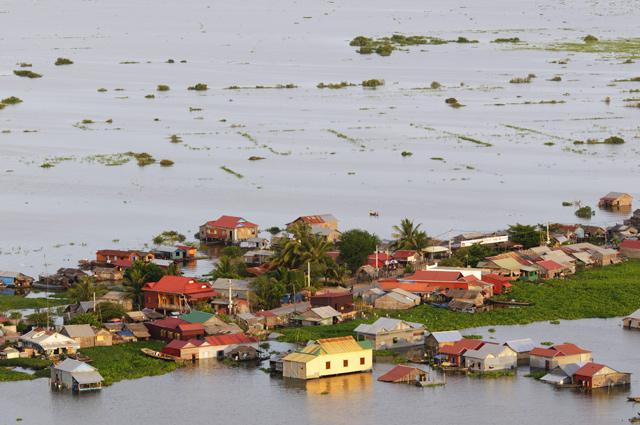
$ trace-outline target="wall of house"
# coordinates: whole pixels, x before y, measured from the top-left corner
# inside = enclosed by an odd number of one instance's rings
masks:
[[[640,251],[639,249],[627,248],[621,247],[620,250],[620,254],[625,257],[630,258],[640,259]]]
[[[372,350],[364,350],[354,352],[325,355],[319,356],[305,364],[288,361],[284,361],[283,376],[301,379],[311,379],[334,375],[368,371],[372,369]],[[329,368],[327,368],[327,362],[329,362]],[[363,360],[361,365],[361,358]],[[299,366],[302,364],[304,367]]]
[[[564,365],[574,363],[579,363],[588,362],[592,361],[592,357],[591,353],[587,353],[583,354],[579,354],[567,356],[560,356],[552,358],[548,358],[539,356],[531,355],[530,358],[530,364],[531,368],[538,369],[545,369],[547,360],[549,361],[549,365],[548,369],[550,370],[560,365]]]
[[[407,310],[415,306],[411,303],[401,303],[394,299],[390,297],[383,296],[375,300],[374,304],[375,308],[379,309],[388,310]]]
[[[385,334],[381,334],[371,337],[365,336],[365,339],[370,340],[374,343],[374,349],[384,349],[404,347],[423,345],[425,341],[424,332],[411,329],[409,330],[398,331]]]
[[[627,318],[623,319],[623,327],[631,328],[636,329],[640,329],[640,319],[630,318]]]
[[[485,359],[481,359],[465,357],[465,366],[472,370],[485,372],[489,371],[513,369],[517,366],[517,354],[514,352],[505,351],[498,356],[497,357],[489,356]]]
[[[283,363],[283,377],[291,378],[296,379],[307,379],[306,363],[300,362],[286,361],[286,359]]]
[[[594,375],[591,381],[591,388],[598,388],[621,385],[625,385],[630,383],[630,374],[626,373],[620,373],[613,370],[609,368],[604,368],[603,370]]]

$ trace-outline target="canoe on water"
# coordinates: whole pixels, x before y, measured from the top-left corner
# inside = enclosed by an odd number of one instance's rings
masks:
[[[628,401],[636,402],[640,402],[640,396],[629,396],[631,397],[627,397]]]
[[[170,361],[180,362],[182,359],[153,350],[152,350],[148,348],[142,348],[141,351],[147,356],[163,360]]]

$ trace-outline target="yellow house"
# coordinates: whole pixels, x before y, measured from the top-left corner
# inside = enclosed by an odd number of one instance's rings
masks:
[[[373,356],[371,343],[367,341],[357,341],[351,336],[321,339],[314,343],[309,345],[298,351],[292,353],[283,358],[283,377],[298,379],[311,379],[334,375],[370,371],[372,367]]]
[[[317,215],[300,216],[290,223],[287,224],[287,229],[296,224],[304,224],[310,227],[312,233],[324,237],[329,242],[334,242],[338,240],[341,234],[338,229],[338,221],[336,217],[331,214],[321,214]]]

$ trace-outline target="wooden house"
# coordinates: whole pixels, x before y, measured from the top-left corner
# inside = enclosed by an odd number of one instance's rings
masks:
[[[630,207],[632,204],[633,197],[627,193],[615,192],[609,192],[599,200],[598,206],[602,208],[611,208]]]
[[[517,365],[517,353],[507,346],[489,343],[486,343],[477,349],[467,350],[464,354],[464,364],[470,371],[485,372],[516,369]]]
[[[390,370],[379,377],[378,381],[382,382],[395,383],[418,384],[422,382],[427,382],[429,373],[419,368],[403,365],[397,365]]]
[[[314,307],[305,312],[292,318],[292,323],[302,326],[333,325],[341,320],[341,313],[330,306],[323,306],[321,307]]]
[[[167,311],[185,311],[190,310],[196,304],[209,302],[214,298],[219,295],[208,282],[202,282],[190,277],[165,275],[159,281],[146,283],[143,289],[145,307],[158,310]]]
[[[376,309],[385,310],[403,310],[412,308],[421,304],[421,297],[417,295],[399,288],[396,288],[374,300],[374,305]]]
[[[574,373],[574,384],[584,388],[589,389],[628,385],[631,383],[631,374],[617,371],[605,365],[591,362],[588,362]]]
[[[4,271],[0,271],[0,287],[1,285],[19,288],[26,288],[30,287],[34,280],[33,278],[25,275],[19,272]]]
[[[185,254],[184,255],[184,259],[193,259],[197,257],[198,255],[198,249],[196,246],[188,245],[176,245],[177,248],[183,250]]]
[[[110,291],[97,299],[97,303],[108,302],[119,305],[126,311],[131,311],[133,308],[133,302],[126,292],[119,291]]]
[[[424,345],[426,328],[423,324],[415,323],[397,319],[381,317],[371,324],[361,324],[356,327],[354,331],[358,340],[363,340],[370,341],[375,350],[400,348]]]
[[[53,356],[73,354],[80,348],[80,344],[74,340],[57,332],[40,328],[35,328],[27,333],[19,337],[19,344],[24,349],[32,349],[37,353],[47,356]]]
[[[215,220],[207,222],[199,227],[199,239],[203,242],[217,242],[237,244],[244,240],[255,238],[258,236],[259,228],[257,224],[248,221],[241,217],[223,215]]]
[[[567,267],[552,260],[540,260],[535,263],[540,270],[539,276],[543,279],[550,279],[562,277],[566,268]]]
[[[336,242],[340,237],[340,233],[338,229],[338,221],[336,217],[331,214],[320,214],[318,215],[313,215],[301,216],[286,225],[288,229],[293,225],[298,224],[303,224],[309,226],[312,233],[324,237],[329,242]]]
[[[635,329],[640,329],[640,309],[635,311],[628,316],[624,318],[623,317],[622,323],[624,328]]]
[[[205,329],[203,325],[199,323],[190,323],[179,318],[169,317],[170,318],[156,320],[143,324],[147,327],[152,339],[163,340],[170,340],[177,339],[181,340],[200,339],[204,338],[205,334]]]
[[[310,297],[310,302],[312,307],[318,307],[329,306],[341,313],[351,312],[354,306],[353,299],[353,294],[350,292],[326,292],[322,294],[317,294]]]
[[[592,355],[591,351],[583,349],[571,343],[558,344],[548,348],[541,348],[537,347],[530,351],[530,365],[531,369],[536,369],[551,370],[560,365],[575,363],[586,363],[592,361]]]
[[[155,247],[152,251],[156,259],[160,259],[172,261],[182,261],[186,259],[186,252],[182,249],[176,246],[161,245]]]
[[[620,255],[625,256],[623,257],[629,258],[640,259],[640,240],[626,239],[620,243],[619,248]]]
[[[441,362],[445,362],[455,366],[464,366],[464,354],[469,350],[476,350],[483,346],[484,342],[482,340],[474,339],[464,338],[451,345],[447,345],[440,348],[438,358]]]
[[[529,365],[530,361],[530,353],[535,347],[534,341],[529,338],[525,338],[523,339],[517,339],[506,341],[503,345],[507,346],[517,353],[517,357],[518,365]]]
[[[113,263],[117,261],[127,261],[132,263],[135,261],[139,261],[148,262],[155,258],[152,253],[135,250],[126,250],[104,249],[96,251],[96,263]]]
[[[75,325],[65,325],[62,329],[60,333],[72,339],[77,342],[80,346],[80,348],[84,348],[91,347],[95,346],[95,341],[96,335],[93,329],[90,325],[86,324],[79,324]]]
[[[369,371],[372,369],[372,362],[373,358],[371,344],[366,341],[358,342],[350,336],[321,339],[297,351],[291,353],[283,358],[283,374],[284,378],[305,379],[312,379],[327,376]]]
[[[463,337],[459,331],[455,330],[456,331],[449,331],[433,332],[428,335],[425,339],[425,345],[426,351],[432,355],[437,355],[440,351],[440,349],[446,346],[452,345],[459,341],[463,339]]]
[[[540,378],[540,381],[559,386],[568,385],[573,384],[574,375],[576,371],[580,369],[585,363],[574,364],[576,363],[569,363],[567,364],[562,364],[552,369],[546,374]]]
[[[420,259],[420,255],[417,251],[413,250],[398,250],[393,253],[393,257],[400,265],[415,264]]]
[[[62,390],[65,389],[78,393],[88,391],[98,390],[102,388],[103,378],[95,368],[83,362],[69,358],[55,365],[51,366],[51,372],[50,381],[53,388]]]

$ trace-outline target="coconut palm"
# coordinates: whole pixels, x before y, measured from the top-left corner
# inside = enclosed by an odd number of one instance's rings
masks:
[[[392,236],[395,240],[392,244],[392,248],[397,249],[407,249],[414,250],[421,253],[423,249],[427,247],[429,243],[429,238],[425,231],[420,230],[421,224],[415,225],[413,221],[407,218],[401,220],[400,225],[394,225]]]
[[[86,301],[91,300],[94,296],[98,296],[103,295],[104,289],[99,287],[95,285],[93,277],[89,276],[82,276],[76,284],[69,289],[68,294],[69,299],[74,302]]]
[[[142,262],[135,261],[125,275],[124,289],[127,295],[133,302],[136,307],[140,308],[143,304],[143,289],[145,285],[149,280],[150,276],[146,271]]]

